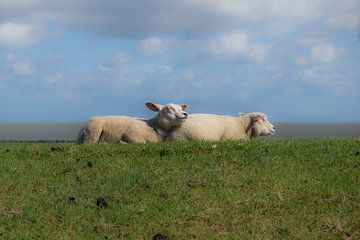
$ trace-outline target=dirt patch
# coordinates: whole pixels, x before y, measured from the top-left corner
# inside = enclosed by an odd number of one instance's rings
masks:
[[[160,192],[159,197],[160,195],[160,198],[165,200],[169,198],[169,193],[162,191],[164,192]]]
[[[191,187],[201,187],[206,186],[206,182],[207,184],[206,180],[202,179],[190,179],[188,182],[188,186]]]

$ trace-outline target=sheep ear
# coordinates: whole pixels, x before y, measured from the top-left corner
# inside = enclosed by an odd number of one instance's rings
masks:
[[[145,105],[151,110],[155,112],[157,112],[162,111],[160,110],[164,107],[162,105],[151,102],[147,102]]]
[[[253,121],[257,121],[261,119],[264,119],[264,116],[260,114],[251,114],[250,117]]]
[[[239,115],[240,117],[246,115],[246,113],[240,112],[239,111]]]
[[[184,110],[189,106],[186,104],[180,104],[180,105],[182,109],[183,110]]]

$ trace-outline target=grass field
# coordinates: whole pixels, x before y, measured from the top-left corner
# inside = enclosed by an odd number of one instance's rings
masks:
[[[327,139],[307,140],[242,141],[175,143],[114,145],[41,144],[0,143],[0,239],[154,239],[189,239],[360,239],[360,138]]]

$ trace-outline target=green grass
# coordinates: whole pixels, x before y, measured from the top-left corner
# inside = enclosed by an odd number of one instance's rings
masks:
[[[360,139],[352,138],[311,140],[239,141],[174,143],[113,145],[42,144],[0,143],[0,238],[5,239],[152,239],[154,235],[160,232],[176,239],[360,239]],[[105,199],[107,206],[96,206],[99,198]]]

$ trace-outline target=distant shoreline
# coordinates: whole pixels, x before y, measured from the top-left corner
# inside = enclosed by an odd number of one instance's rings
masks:
[[[79,131],[85,123],[79,122],[65,122],[61,123],[41,122],[0,122],[0,142],[25,142],[42,143],[40,142],[49,143],[72,143],[76,142]],[[360,123],[275,123],[276,131],[275,135],[267,137],[265,139],[302,139],[328,137],[360,137]]]
[[[65,144],[70,143],[68,144],[77,143],[77,141],[75,140],[0,140],[0,143],[42,143],[46,144],[57,143]]]

